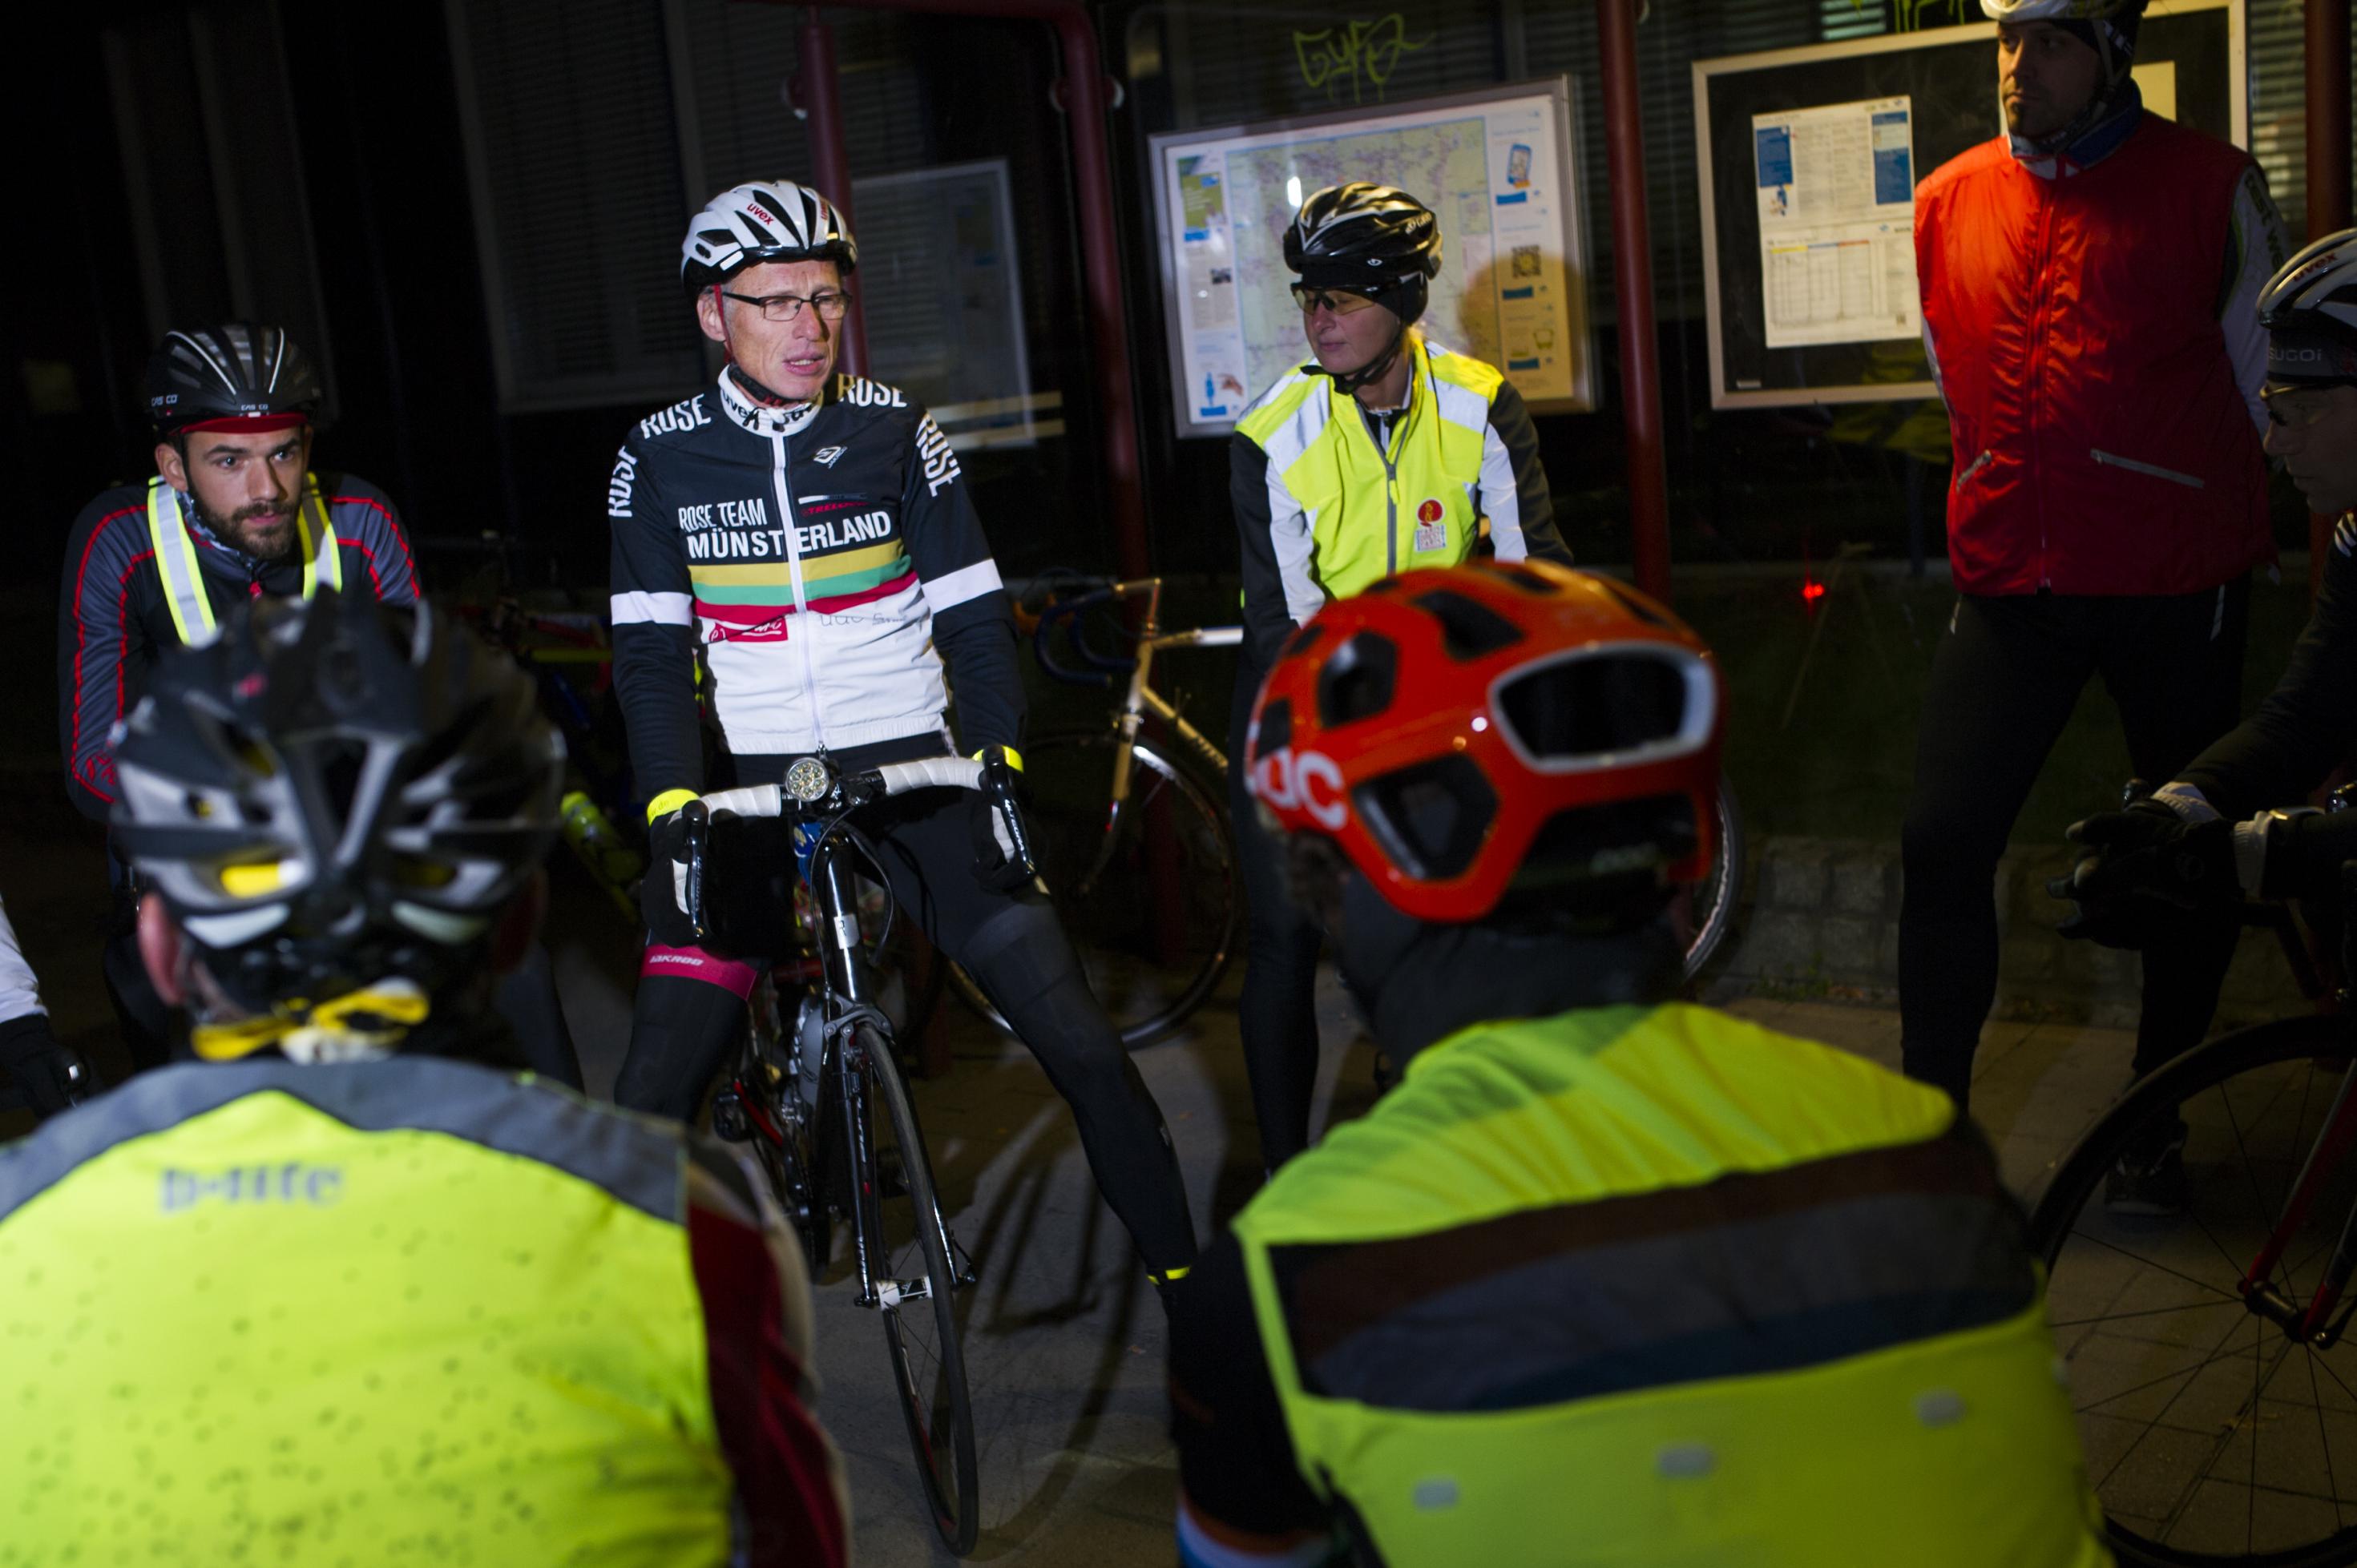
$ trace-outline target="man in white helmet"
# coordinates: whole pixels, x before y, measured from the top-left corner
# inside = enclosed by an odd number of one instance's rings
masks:
[[[2063,928],[2067,934],[2152,951],[2154,934],[2198,911],[2230,912],[2244,897],[2339,897],[2339,868],[2357,856],[2357,812],[2319,813],[2301,804],[2357,747],[2357,230],[2346,230],[2308,245],[2278,272],[2261,294],[2258,313],[2268,333],[2266,450],[2283,463],[2315,510],[2339,516],[2311,617],[2279,684],[2252,718],[2211,746],[2147,800],[2080,822],[2070,832],[2090,851],[2054,892],[2079,899],[2082,912]],[[2182,1130],[2161,1126],[2146,1148],[2133,1151],[2106,1184],[2110,1206],[2128,1212],[2169,1213],[2184,1206]]]
[[[945,676],[956,688],[959,755],[1001,754],[1018,771],[1025,710],[1010,606],[954,454],[931,417],[898,389],[834,371],[856,248],[838,212],[816,190],[779,179],[724,190],[690,221],[681,275],[704,333],[728,355],[716,386],[639,422],[622,445],[608,488],[616,679],[637,780],[648,793],[651,865],[641,899],[651,935],[617,1098],[627,1106],[691,1121],[738,1032],[759,959],[791,940],[787,848],[729,817],[717,823],[709,901],[718,952],[700,945],[668,866],[686,854],[679,811],[706,786],[698,692],[717,725],[730,783],[776,782],[796,757],[823,752],[849,771],[951,752]],[[1051,906],[1005,847],[1004,824],[978,792],[921,791],[862,815],[897,901],[993,998],[1070,1103],[1098,1183],[1157,1283],[1185,1273],[1196,1251],[1185,1193],[1161,1113],[1088,985]]]
[[[1917,189],[1915,234],[1925,338],[1948,410],[1956,467],[1948,503],[1948,545],[1959,600],[1937,652],[1920,724],[1913,797],[1905,824],[1899,965],[1905,1071],[1964,1100],[1998,972],[1995,871],[2028,792],[2091,675],[2103,675],[2139,775],[2167,779],[2236,721],[2251,571],[2273,557],[2261,440],[2266,343],[2252,306],[2287,249],[2259,168],[2244,151],[2145,112],[2131,71],[2145,0],[1982,0],[1998,27],[1997,73],[2006,132],[1936,169]],[[2147,950],[2136,1069],[2146,1071],[2197,1041],[2206,1029],[2238,929],[2224,916],[2178,923]]]

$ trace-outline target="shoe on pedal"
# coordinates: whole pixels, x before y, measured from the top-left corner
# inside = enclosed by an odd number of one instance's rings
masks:
[[[2111,1214],[2141,1217],[2172,1217],[2183,1213],[2188,1206],[2181,1138],[2150,1154],[2132,1153],[2123,1155],[2106,1176],[2104,1203]]]

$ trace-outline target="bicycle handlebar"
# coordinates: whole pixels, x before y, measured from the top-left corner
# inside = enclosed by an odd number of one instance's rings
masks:
[[[1013,858],[1036,876],[1037,863],[1016,797],[1014,773],[1001,756],[985,761],[943,757],[882,765],[859,773],[837,774],[822,757],[804,757],[789,769],[788,781],[800,786],[792,793],[777,782],[714,791],[683,805],[679,814],[685,830],[687,859],[683,908],[699,943],[710,934],[704,898],[705,867],[712,819],[722,811],[748,818],[837,814],[882,799],[928,788],[951,788],[985,792],[996,803],[1014,845]]]

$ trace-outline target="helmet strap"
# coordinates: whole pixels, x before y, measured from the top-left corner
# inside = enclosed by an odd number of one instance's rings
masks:
[[[1354,395],[1361,388],[1381,380],[1388,373],[1400,356],[1409,327],[1408,323],[1403,320],[1386,348],[1357,371],[1350,372],[1329,371],[1313,362],[1313,373],[1327,375],[1333,380],[1337,391],[1345,395]]]

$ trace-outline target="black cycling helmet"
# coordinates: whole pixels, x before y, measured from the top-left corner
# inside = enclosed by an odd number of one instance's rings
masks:
[[[682,282],[691,297],[759,262],[834,261],[846,276],[856,267],[856,246],[839,211],[818,191],[789,180],[744,183],[718,194],[691,220],[682,249]]]
[[[323,385],[307,355],[279,328],[233,321],[209,328],[168,333],[148,362],[146,381],[150,418],[160,435],[168,437],[191,429],[269,429],[311,421],[324,400]]]
[[[1426,309],[1429,280],[1438,274],[1442,261],[1442,238],[1436,216],[1417,199],[1396,188],[1360,181],[1318,189],[1304,201],[1283,238],[1286,265],[1312,288],[1345,288],[1374,297],[1411,326]]]
[[[406,609],[323,590],[310,601],[258,599],[228,618],[217,639],[166,657],[114,746],[116,842],[166,903],[221,993],[249,1016],[298,1026],[326,1016],[338,998],[400,993],[426,1006],[479,967],[497,917],[540,863],[557,832],[565,748],[537,706],[534,685],[512,662],[422,604]],[[283,1029],[238,1048],[199,1050],[218,1057],[284,1041]]]

